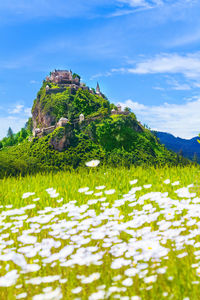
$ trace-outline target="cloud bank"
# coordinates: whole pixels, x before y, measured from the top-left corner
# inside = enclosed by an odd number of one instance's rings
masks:
[[[137,63],[135,67],[126,69],[128,72],[134,74],[165,74],[163,73],[171,74],[175,74],[179,73],[184,75],[186,77],[192,79],[199,79],[200,77],[200,52],[196,52],[198,53],[184,55],[174,54],[164,54],[158,55],[153,58],[148,59],[141,62]]]
[[[120,103],[124,107],[129,106],[141,122],[149,125],[152,130],[156,130],[170,133],[183,138],[191,138],[198,135],[200,132],[200,114],[199,116],[200,108],[200,97],[196,98],[198,97],[192,99],[192,100],[182,104],[171,104],[165,103],[161,105],[157,106],[149,106],[130,100],[125,101],[125,103]]]

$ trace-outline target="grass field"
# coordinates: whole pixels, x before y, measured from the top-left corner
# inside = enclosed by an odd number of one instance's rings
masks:
[[[152,168],[110,169],[104,169],[92,168],[72,173],[62,172],[55,174],[28,176],[24,178],[13,178],[3,179],[0,184],[0,299],[90,299],[128,299],[200,299],[200,219],[200,167],[188,167],[186,168],[170,168],[156,169]]]

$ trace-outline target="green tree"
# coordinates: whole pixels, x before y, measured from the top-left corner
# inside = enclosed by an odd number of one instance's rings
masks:
[[[10,138],[12,138],[14,136],[13,131],[10,126],[7,133],[7,137]]]
[[[129,112],[130,114],[131,110],[129,107],[125,107],[124,110],[125,112]]]
[[[193,161],[194,163],[198,163],[198,157],[196,152],[195,152],[193,157]]]
[[[80,80],[81,79],[80,75],[76,74],[78,73],[73,73],[73,79],[78,78]]]
[[[25,125],[25,129],[28,131],[30,132],[28,133],[32,133],[33,127],[33,123],[32,118],[29,118]]]
[[[181,148],[178,153],[179,156],[182,157],[183,157],[183,150]]]

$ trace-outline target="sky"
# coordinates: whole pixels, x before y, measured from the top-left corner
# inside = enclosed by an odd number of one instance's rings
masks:
[[[130,107],[142,124],[146,124],[153,130],[168,132],[183,138],[191,138],[200,134],[200,1],[196,0],[78,0],[7,0],[0,2],[0,128],[0,138],[5,137],[9,126],[15,132],[19,131],[31,115],[31,107],[43,80],[53,69],[70,69],[74,72],[80,74],[82,81],[91,87],[95,87],[98,80],[102,91],[112,103]]]

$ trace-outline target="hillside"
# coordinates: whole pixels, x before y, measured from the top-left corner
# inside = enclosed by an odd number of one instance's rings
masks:
[[[148,129],[145,129],[137,120],[135,114],[127,108],[123,112],[120,106],[116,106],[110,103],[106,97],[101,92],[98,84],[96,90],[90,88],[80,82],[80,76],[67,71],[54,71],[43,82],[42,86],[37,95],[32,108],[32,118],[27,122],[26,131],[23,138],[21,132],[19,135],[21,139],[15,140],[15,136],[10,136],[12,143],[7,146],[5,139],[3,141],[4,146],[0,153],[0,161],[1,177],[5,174],[10,174],[14,175],[18,173],[24,174],[48,170],[54,171],[64,169],[76,168],[80,166],[84,166],[86,161],[93,159],[99,159],[102,164],[114,166],[124,165],[124,166],[149,164],[148,165],[167,165],[186,164],[190,162],[167,150]]]
[[[197,140],[199,139],[199,137],[195,137],[191,139],[184,139],[177,137],[176,137],[171,134],[163,132],[155,132],[156,135],[159,139],[162,145],[163,144],[164,144],[166,148],[173,151],[177,153],[182,153],[183,156],[191,160],[195,159],[194,158],[200,163],[200,145]],[[196,159],[195,157],[196,155]]]

